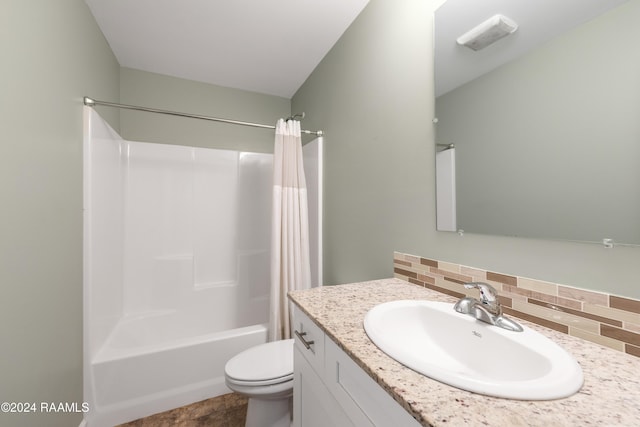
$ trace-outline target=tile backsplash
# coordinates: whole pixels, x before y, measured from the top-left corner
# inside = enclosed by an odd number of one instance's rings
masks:
[[[489,283],[499,291],[501,304],[505,313],[580,338],[640,357],[640,300],[636,300],[523,277],[515,276],[452,263],[429,259],[418,256],[394,252],[394,277],[459,298],[466,295],[478,297],[477,290],[466,290],[462,285],[467,282],[478,281]]]

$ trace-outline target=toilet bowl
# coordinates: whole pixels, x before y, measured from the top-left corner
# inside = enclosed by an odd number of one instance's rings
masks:
[[[228,361],[225,367],[225,383],[231,390],[248,397],[248,407],[245,427],[290,427],[291,419],[291,406],[293,391],[293,338],[259,345],[239,353]]]

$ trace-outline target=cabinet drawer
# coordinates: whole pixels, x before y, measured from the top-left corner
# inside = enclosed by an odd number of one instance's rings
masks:
[[[294,304],[294,320],[293,325],[295,344],[296,347],[321,378],[324,373],[324,351],[325,335],[323,331],[306,315]]]

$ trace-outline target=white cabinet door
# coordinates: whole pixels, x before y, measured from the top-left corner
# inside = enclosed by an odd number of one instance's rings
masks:
[[[327,337],[325,341],[325,384],[329,391],[340,404],[352,420],[360,427],[389,426],[420,427],[419,423],[370,377],[343,351],[332,340]]]
[[[320,378],[304,357],[298,348],[294,349],[294,372],[293,427],[357,427],[349,419],[341,407],[329,392]]]
[[[296,333],[294,353],[293,427],[386,427],[392,426],[419,427],[419,423],[414,419],[343,351],[305,314],[295,305],[294,312],[294,329]]]

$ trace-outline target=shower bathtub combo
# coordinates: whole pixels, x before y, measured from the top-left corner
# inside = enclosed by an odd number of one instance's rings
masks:
[[[84,399],[90,406],[83,423],[89,427],[110,426],[230,392],[224,381],[224,365],[234,354],[267,341],[269,282],[272,155],[128,141],[124,140],[90,107],[84,107]],[[317,202],[310,196],[310,221],[318,236]],[[317,150],[309,159],[309,170],[317,175],[320,164]],[[312,246],[312,256],[319,257],[319,248]],[[319,275],[317,264],[311,268]]]

